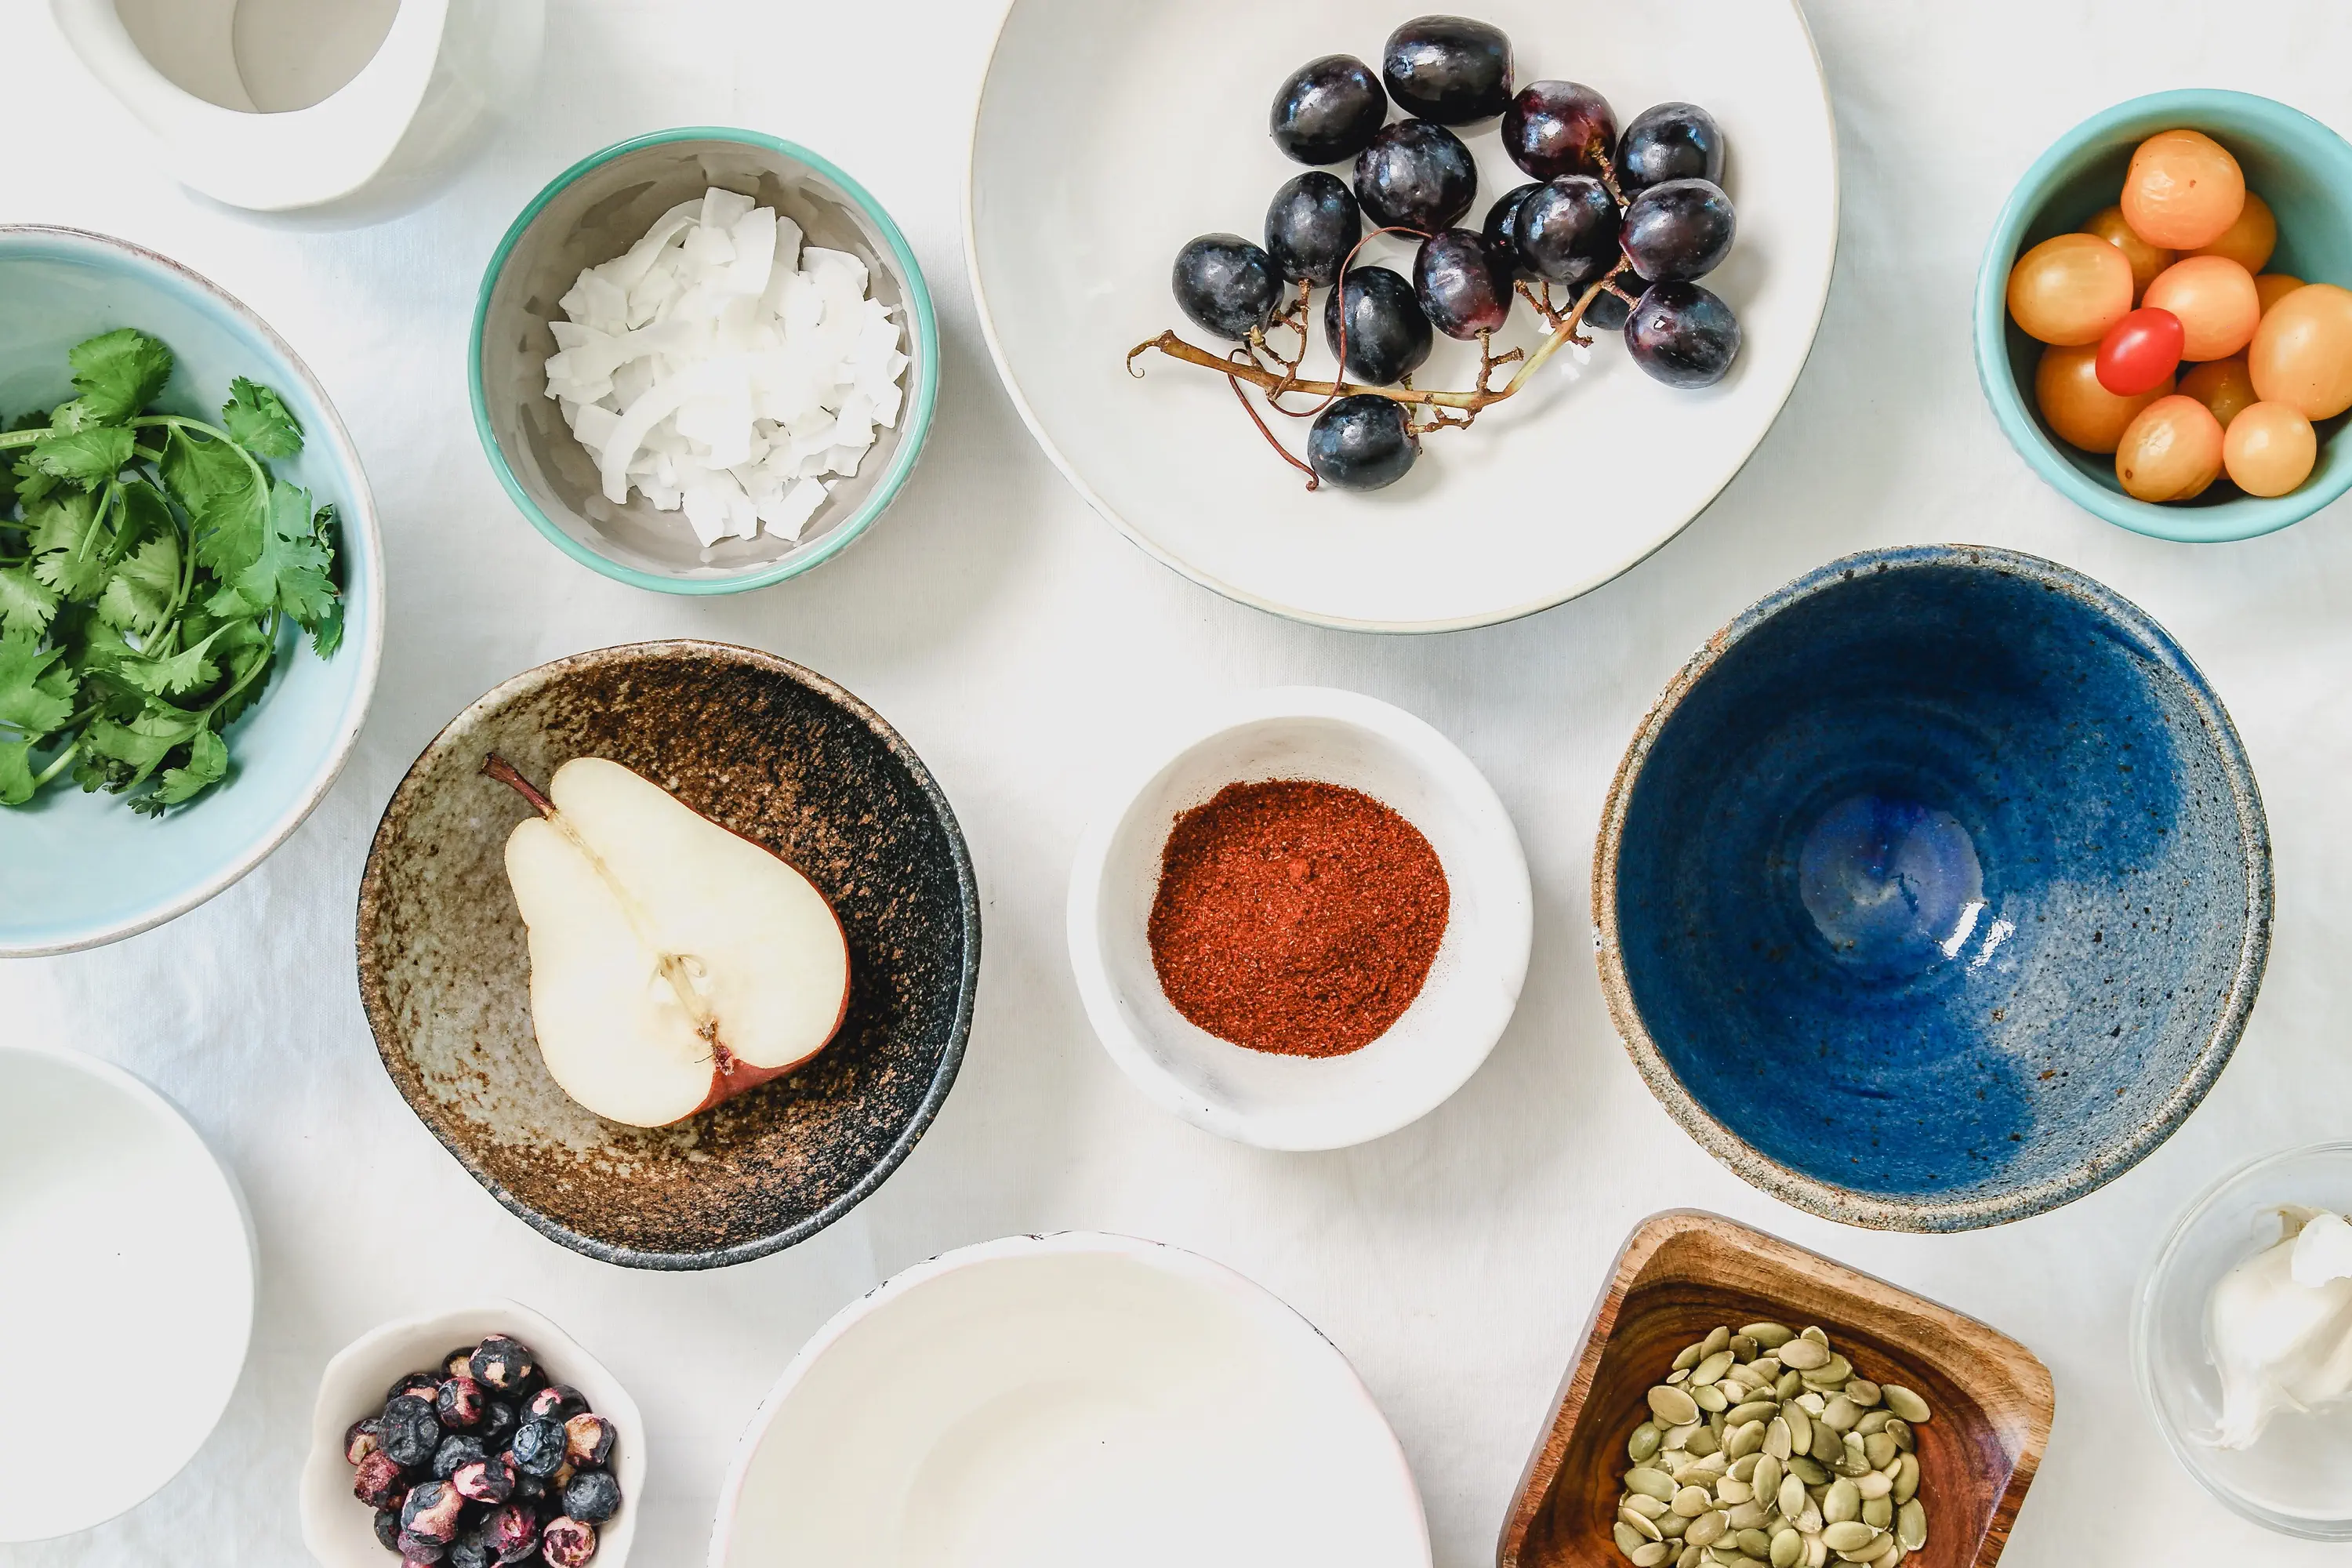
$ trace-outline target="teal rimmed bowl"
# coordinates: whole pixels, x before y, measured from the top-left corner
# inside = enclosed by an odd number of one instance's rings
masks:
[[[1993,228],[1981,263],[1974,312],[1975,347],[1980,383],[1999,425],[2029,465],[2059,492],[2112,523],[2157,538],[2194,543],[2249,539],[2300,521],[2352,489],[2352,444],[2340,438],[2345,417],[2321,422],[2317,466],[2302,488],[2276,499],[2250,498],[2223,479],[2194,502],[2161,505],[2137,500],[2121,491],[2111,456],[2081,452],[2052,434],[2036,409],[2032,382],[2042,348],[2009,321],[2006,279],[2018,256],[2049,237],[2074,230],[2118,199],[2132,152],[2147,136],[2174,127],[2199,130],[2227,146],[2244,169],[2249,189],[2263,197],[2278,216],[2279,247],[2265,270],[2289,273],[2305,281],[2352,286],[2352,145],[2319,121],[2274,100],[2235,91],[2193,89],[2147,95],[2105,110],[2064,134],[2021,178]]]
[[[559,175],[521,213],[491,256],[478,298],[468,354],[474,421],[486,453],[509,495],[539,531],[575,562],[636,587],[684,595],[730,594],[767,586],[810,570],[846,548],[891,502],[919,458],[937,401],[939,338],[934,306],[917,259],[896,224],[863,187],[823,157],[785,141],[737,128],[688,127],[639,137],[596,153]],[[715,184],[750,195],[801,224],[808,244],[854,253],[868,265],[873,298],[895,309],[910,363],[901,383],[906,394],[896,428],[882,428],[856,477],[841,480],[794,542],[762,533],[754,541],[723,540],[705,552],[679,512],[659,512],[635,491],[624,506],[603,497],[593,459],[574,439],[545,390],[545,360],[557,350],[549,324],[581,270],[623,254],[669,208]]]
[[[194,909],[247,875],[284,841],[327,794],[354,747],[376,683],[383,633],[383,563],[376,515],[361,459],[323,388],[283,339],[240,301],[173,259],[110,237],[56,227],[0,226],[0,415],[12,419],[71,396],[67,352],[89,336],[133,326],[166,342],[176,360],[161,404],[170,411],[214,420],[234,377],[243,375],[278,390],[306,433],[302,452],[271,468],[341,511],[339,565],[345,599],[345,640],[332,658],[320,658],[289,635],[261,700],[228,728],[231,773],[222,786],[156,820],[137,816],[118,797],[55,784],[25,807],[0,809],[0,957],[53,953],[98,946],[151,929]]]

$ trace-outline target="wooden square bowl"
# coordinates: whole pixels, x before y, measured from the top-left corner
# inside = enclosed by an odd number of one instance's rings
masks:
[[[1906,1563],[1921,1568],[1981,1568],[1997,1561],[2047,1441],[2055,1405],[2051,1376],[2025,1347],[1978,1321],[1756,1230],[1708,1214],[1676,1210],[1649,1218],[1628,1239],[1560,1393],[1557,1414],[1532,1456],[1497,1549],[1499,1568],[1624,1568],[1627,1560],[1612,1538],[1629,1436],[1647,1415],[1645,1394],[1667,1375],[1676,1353],[1717,1327],[1771,1320],[1797,1329],[1818,1324],[1864,1377],[1906,1384],[1928,1401],[1933,1418],[1916,1429],[1929,1540]]]

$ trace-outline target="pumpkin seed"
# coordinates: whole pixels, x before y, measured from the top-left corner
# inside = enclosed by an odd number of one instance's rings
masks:
[[[1663,1421],[1672,1426],[1683,1426],[1696,1423],[1701,1413],[1690,1394],[1678,1388],[1666,1385],[1652,1387],[1647,1395],[1648,1407]]]
[[[1742,1333],[1733,1333],[1727,1347],[1737,1362],[1743,1363],[1753,1360],[1761,1348],[1752,1338]]]
[[[1802,1373],[1814,1371],[1828,1365],[1832,1353],[1824,1344],[1807,1338],[1789,1341],[1777,1353],[1784,1368],[1791,1368]]]
[[[1817,1391],[1809,1388],[1797,1395],[1794,1402],[1811,1416],[1817,1419],[1826,1409],[1826,1399]]]
[[[1760,1528],[1771,1516],[1771,1510],[1764,1503],[1752,1500],[1747,1502],[1736,1504],[1727,1512],[1727,1518],[1732,1527],[1742,1530]]]
[[[1644,1422],[1636,1427],[1627,1445],[1628,1458],[1638,1467],[1657,1454],[1664,1440],[1664,1435],[1658,1426],[1651,1422]]]
[[[1808,1455],[1795,1455],[1788,1462],[1790,1470],[1807,1487],[1826,1485],[1831,1478],[1825,1468]]]
[[[1712,1384],[1719,1380],[1733,1363],[1735,1359],[1727,1348],[1711,1352],[1696,1364],[1692,1372],[1691,1381],[1695,1384]]]
[[[1687,1530],[1689,1520],[1670,1510],[1662,1515],[1656,1521],[1662,1536],[1668,1541],[1679,1541]]]
[[[1909,1423],[1897,1417],[1889,1419],[1885,1429],[1888,1435],[1894,1437],[1899,1449],[1906,1453],[1913,1452],[1916,1447],[1916,1439]]]
[[[1795,1336],[1788,1328],[1777,1322],[1759,1321],[1743,1326],[1739,1332],[1769,1350],[1776,1350]]]
[[[1752,1390],[1764,1387],[1769,1380],[1758,1368],[1753,1361],[1735,1364],[1726,1374],[1725,1381],[1735,1382],[1744,1388]]]
[[[1894,1441],[1883,1431],[1871,1434],[1864,1438],[1865,1456],[1874,1470],[1885,1470],[1894,1464],[1898,1456]]]
[[[1803,1553],[1803,1539],[1792,1529],[1784,1528],[1771,1535],[1769,1558],[1774,1568],[1793,1568]]]
[[[1727,1436],[1724,1451],[1736,1459],[1759,1452],[1762,1447],[1766,1429],[1765,1423],[1756,1419],[1730,1430]]]
[[[1711,1331],[1703,1342],[1703,1355],[1709,1356],[1725,1350],[1728,1345],[1730,1331],[1727,1327],[1718,1326]]]
[[[1835,1466],[1843,1458],[1844,1450],[1840,1436],[1825,1425],[1817,1425],[1812,1427],[1811,1453],[1816,1460],[1825,1466]]]
[[[1822,1503],[1822,1516],[1827,1522],[1833,1524],[1853,1521],[1858,1517],[1861,1500],[1857,1487],[1852,1480],[1841,1478],[1831,1484]]]
[[[1875,1470],[1854,1479],[1860,1496],[1864,1500],[1882,1499],[1890,1495],[1892,1486],[1891,1478]]]
[[[1829,1550],[1819,1535],[1815,1534],[1806,1540],[1806,1568],[1825,1568]]]
[[[1844,1386],[1845,1394],[1858,1405],[1866,1408],[1877,1405],[1883,1396],[1880,1385],[1869,1380],[1857,1377],[1849,1380]]]
[[[1768,1423],[1764,1449],[1765,1453],[1776,1459],[1785,1462],[1794,1450],[1792,1445],[1792,1432],[1789,1422],[1783,1416],[1776,1415]]]
[[[1771,1544],[1770,1538],[1762,1529],[1741,1529],[1738,1533],[1738,1542],[1742,1552],[1758,1561],[1769,1560]]]
[[[1827,1348],[1830,1342],[1824,1331],[1816,1325],[1812,1325],[1802,1330],[1800,1336]]]
[[[1822,1538],[1830,1549],[1843,1553],[1858,1552],[1869,1546],[1880,1533],[1857,1520],[1828,1523],[1822,1533]]]
[[[1629,1554],[1635,1568],[1658,1568],[1675,1554],[1675,1549],[1666,1542],[1644,1542]]]
[[[1669,1510],[1666,1501],[1644,1494],[1628,1493],[1620,1499],[1621,1510],[1630,1510],[1654,1522]]]
[[[1652,1543],[1648,1539],[1634,1531],[1622,1521],[1612,1523],[1612,1536],[1620,1550],[1629,1555],[1643,1547]]]
[[[1726,1412],[1727,1425],[1740,1426],[1751,1421],[1768,1421],[1780,1413],[1777,1401],[1766,1399],[1755,1399],[1741,1404]]]
[[[1697,1568],[1706,1559],[1705,1549],[1695,1545],[1686,1545],[1684,1549],[1676,1568]]]
[[[1720,1444],[1718,1436],[1710,1426],[1702,1426],[1693,1429],[1685,1445],[1686,1452],[1703,1458],[1719,1451]]]
[[[1664,1451],[1672,1454],[1685,1451],[1689,1438],[1699,1427],[1695,1424],[1671,1426],[1666,1430],[1663,1441]]]
[[[1646,1516],[1627,1508],[1621,1508],[1618,1517],[1619,1521],[1638,1532],[1646,1540],[1663,1540],[1659,1526]]]
[[[1896,1544],[1890,1535],[1882,1534],[1862,1549],[1853,1552],[1839,1554],[1847,1561],[1858,1563],[1875,1564],[1882,1563],[1897,1550]]]
[[[1789,1429],[1792,1453],[1808,1454],[1812,1450],[1813,1432],[1811,1417],[1798,1403],[1791,1402],[1782,1406],[1780,1417]]]
[[[1713,1414],[1721,1414],[1729,1407],[1730,1402],[1717,1387],[1711,1384],[1694,1385],[1688,1394],[1699,1409]]]
[[[1752,1485],[1757,1469],[1764,1456],[1758,1454],[1749,1454],[1731,1463],[1728,1472],[1731,1479]]]
[[[1893,1418],[1884,1408],[1872,1408],[1864,1411],[1854,1429],[1866,1436],[1883,1431]],[[1849,1397],[1853,1397],[1853,1386],[1850,1383],[1846,1391]]]
[[[1669,1503],[1672,1510],[1687,1518],[1695,1518],[1708,1511],[1715,1504],[1707,1489],[1694,1485],[1685,1487],[1676,1491]]]
[[[1674,1370],[1666,1380],[1667,1384],[1679,1386],[1686,1383],[1690,1375],[1689,1368]]]
[[[1820,1370],[1808,1374],[1809,1381],[1829,1386],[1841,1386],[1851,1380],[1853,1370],[1851,1363],[1843,1355],[1832,1352]]]
[[[1886,1406],[1892,1415],[1911,1425],[1924,1424],[1929,1420],[1931,1415],[1928,1405],[1920,1396],[1908,1388],[1898,1384],[1887,1384],[1882,1385],[1881,1392]]]
[[[1914,1498],[1903,1503],[1897,1510],[1895,1529],[1896,1540],[1906,1552],[1917,1552],[1923,1548],[1927,1539],[1927,1526],[1924,1506]]]
[[[1827,1403],[1822,1416],[1822,1422],[1841,1434],[1853,1429],[1860,1417],[1861,1409],[1841,1393]]]
[[[1775,1384],[1776,1397],[1785,1402],[1796,1398],[1802,1390],[1802,1374],[1794,1369],[1787,1369],[1777,1374]]]
[[[1721,1539],[1729,1528],[1725,1514],[1719,1511],[1708,1511],[1692,1520],[1685,1537],[1690,1542],[1703,1546],[1708,1545]]]
[[[1860,1517],[1862,1521],[1882,1531],[1889,1528],[1893,1521],[1895,1507],[1886,1497],[1865,1498],[1862,1504]]]
[[[1783,1518],[1793,1521],[1801,1515],[1809,1500],[1804,1482],[1801,1477],[1792,1472],[1781,1479],[1776,1500]]]
[[[1898,1505],[1909,1503],[1916,1494],[1921,1475],[1916,1456],[1906,1454],[1898,1458],[1890,1495]]]
[[[1702,1344],[1694,1343],[1679,1352],[1672,1364],[1672,1371],[1686,1371],[1696,1365],[1706,1353]]]
[[[1755,1495],[1752,1487],[1733,1478],[1726,1477],[1715,1486],[1715,1498],[1720,1504],[1732,1505],[1750,1500]]]
[[[1622,1482],[1629,1491],[1663,1502],[1672,1499],[1677,1489],[1673,1479],[1668,1473],[1651,1468],[1636,1468],[1626,1471]]]
[[[1768,1454],[1753,1456],[1754,1467],[1749,1475],[1742,1479],[1748,1480],[1755,1496],[1769,1499],[1776,1496],[1784,1473],[1780,1461]]]

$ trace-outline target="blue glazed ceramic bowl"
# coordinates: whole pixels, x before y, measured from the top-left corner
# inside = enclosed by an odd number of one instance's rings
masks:
[[[937,401],[940,361],[935,309],[917,258],[887,211],[848,174],[809,150],[756,132],[692,126],[638,137],[596,153],[558,176],[519,216],[490,258],[479,292],[468,358],[472,406],[481,445],[509,497],[541,535],[575,562],[631,586],[688,595],[728,595],[777,584],[823,563],[860,537],[898,495],[921,453]],[[895,426],[880,428],[856,477],[840,479],[795,542],[762,533],[753,541],[723,540],[702,552],[681,512],[659,512],[637,493],[617,507],[603,496],[594,460],[575,440],[546,391],[545,362],[557,348],[549,325],[582,269],[624,255],[667,209],[716,185],[749,195],[801,225],[808,244],[852,253],[867,264],[873,300],[893,308],[910,363],[900,383],[905,395]]]
[[[2044,239],[2077,230],[2097,212],[2116,203],[2132,153],[2148,135],[2176,127],[2199,130],[2220,141],[2241,162],[2250,189],[2273,207],[2279,225],[2278,248],[2264,270],[2352,287],[2352,145],[2317,120],[2272,100],[2233,91],[2183,89],[2135,99],[2094,116],[2063,136],[2021,179],[1991,231],[1981,265],[1973,315],[1979,378],[1998,423],[2027,463],[2058,491],[2110,522],[2155,537],[2192,543],[2247,539],[2298,522],[2352,489],[2352,445],[2339,438],[2345,416],[2320,424],[2321,448],[2314,473],[2296,491],[2273,499],[2251,498],[2223,479],[2192,503],[2159,505],[2137,500],[2121,491],[2112,457],[2082,452],[2052,434],[2037,411],[2032,384],[2042,350],[2008,318],[2007,277],[2018,257]]]
[[[1685,1130],[1750,1184],[1823,1217],[1882,1228],[1948,1231],[2000,1223],[2060,1206],[2120,1174],[2162,1142],[2195,1107],[2228,1060],[2252,1005],[2266,957],[2273,902],[2268,835],[2255,784],[2231,721],[2194,666],[2159,626],[2105,587],[2048,561],[1980,547],[1918,546],[1857,554],[1822,568],[1748,610],[1685,666],[1649,715],[1623,761],[1603,817],[1593,875],[1602,986],[1639,1069]]]
[[[94,947],[146,930],[194,908],[239,879],[283,841],[326,794],[354,746],[375,683],[383,642],[383,563],[377,520],[361,460],[323,389],[285,342],[242,303],[168,258],[119,240],[60,228],[0,226],[0,413],[12,417],[70,397],[67,351],[88,337],[132,325],[164,341],[177,360],[163,402],[173,411],[215,419],[233,377],[243,375],[278,389],[307,434],[303,452],[272,468],[341,509],[340,562],[347,600],[345,641],[333,658],[320,659],[304,646],[280,659],[263,699],[229,730],[233,771],[226,784],[158,820],[136,816],[118,797],[53,786],[26,807],[0,811],[0,957]]]

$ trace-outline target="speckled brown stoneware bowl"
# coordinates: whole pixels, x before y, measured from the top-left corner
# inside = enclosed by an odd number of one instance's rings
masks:
[[[877,1187],[921,1137],[953,1084],[971,1023],[981,928],[972,864],[949,804],[919,758],[881,718],[837,686],[788,661],[752,649],[693,640],[616,647],[552,661],[501,685],[462,712],[420,756],[391,800],[375,837],[361,888],[357,945],[362,997],[387,1070],[419,1118],[497,1199],[551,1240],[611,1263],[674,1270],[732,1265],[796,1244],[839,1217]],[[577,755],[600,755],[644,773],[716,821],[789,858],[831,900],[849,940],[853,979],[848,1015],[834,1041],[810,1066],[668,1129],[640,1130],[602,1121],[569,1099],[544,1070],[531,1027],[526,934],[503,871],[504,841],[528,807],[477,770],[493,749],[536,779]]]

